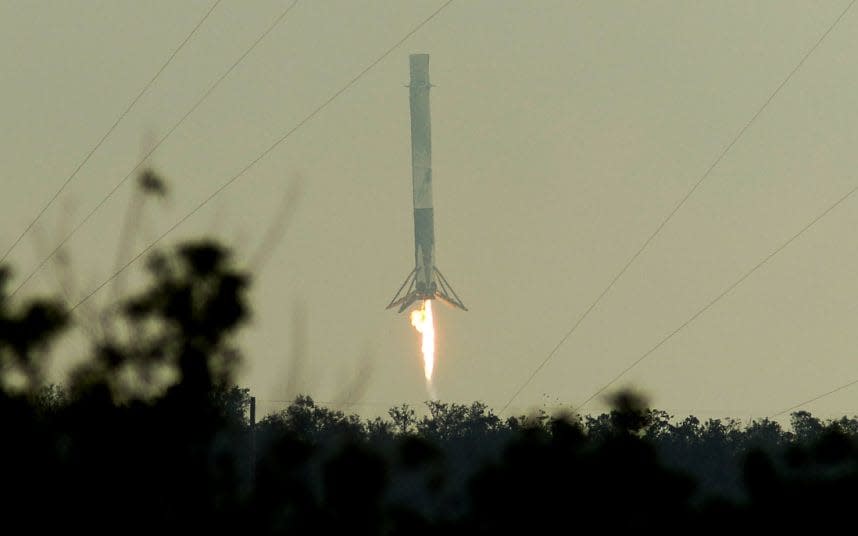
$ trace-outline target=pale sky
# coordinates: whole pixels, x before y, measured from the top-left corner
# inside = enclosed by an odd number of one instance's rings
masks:
[[[274,411],[300,391],[326,403],[347,400],[360,415],[375,415],[394,405],[426,400],[418,338],[406,317],[383,309],[413,265],[408,83],[408,54],[430,53],[436,252],[438,264],[471,311],[435,307],[439,341],[436,385],[440,399],[502,407],[843,10],[850,1],[615,2],[461,0],[453,3],[168,238],[167,242],[213,234],[235,247],[239,262],[248,262],[277,214],[289,185],[300,179],[303,193],[279,243],[253,285],[254,319],[242,338],[247,361],[239,379],[260,399],[260,412]],[[858,184],[858,70],[858,10],[849,12],[634,264],[509,408],[515,412],[579,404]],[[615,386],[633,385],[648,395],[653,405],[679,415],[765,417],[858,377],[858,251],[858,196],[851,198],[636,367]],[[0,1],[0,156],[0,250],[5,251],[209,8],[212,1]],[[148,206],[138,237],[125,250],[137,252],[249,163],[441,5],[444,1],[303,0],[150,158],[172,188],[166,204]],[[19,280],[134,167],[152,140],[162,137],[291,1],[223,1],[10,257]],[[68,243],[80,297],[110,275],[116,261],[119,227],[131,193],[130,182]],[[806,407],[819,416],[854,414],[858,385]],[[30,292],[57,290],[55,270],[46,269],[25,288]],[[605,408],[598,398],[587,409]]]

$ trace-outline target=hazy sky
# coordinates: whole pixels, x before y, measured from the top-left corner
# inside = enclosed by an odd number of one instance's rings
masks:
[[[413,265],[407,54],[430,53],[434,194],[437,262],[471,311],[436,308],[439,339],[436,385],[442,399],[503,405],[843,10],[849,1],[613,2],[458,0],[169,237],[169,242],[211,233],[233,244],[242,263],[252,257],[277,214],[289,185],[300,179],[304,191],[281,240],[253,284],[254,320],[243,338],[248,361],[241,375],[266,413],[300,390],[326,402],[351,400],[355,411],[371,416],[399,403],[426,400],[417,337],[405,316],[383,309]],[[513,404],[511,410],[580,403],[858,183],[858,70],[858,11],[850,11],[649,247]],[[656,406],[678,414],[756,416],[774,413],[858,377],[858,252],[858,196],[844,203],[616,384],[638,386]],[[212,1],[0,1],[0,156],[0,250],[6,249],[203,15]],[[139,251],[310,113],[444,2],[303,0],[153,155],[150,163],[168,179],[171,193],[165,205],[150,205],[129,253]],[[11,257],[19,279],[128,172],[291,1],[223,1]],[[80,296],[108,277],[116,261],[120,223],[130,199],[129,183],[68,244]],[[858,386],[807,407],[819,415],[854,413]],[[46,270],[26,288],[32,292],[56,289],[55,270]]]

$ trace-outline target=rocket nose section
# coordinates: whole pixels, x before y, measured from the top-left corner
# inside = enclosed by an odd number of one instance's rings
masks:
[[[412,85],[429,85],[429,76],[428,72],[429,68],[429,54],[423,53],[409,55],[410,65],[410,73]]]

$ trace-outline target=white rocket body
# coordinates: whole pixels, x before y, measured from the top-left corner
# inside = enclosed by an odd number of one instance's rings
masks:
[[[403,311],[416,301],[430,299],[440,299],[464,310],[467,309],[438,270],[435,261],[433,200],[432,195],[431,136],[429,92],[431,87],[428,68],[429,54],[411,54],[410,59],[410,81],[409,92],[411,127],[412,169],[415,249],[415,267],[388,307],[400,306],[399,312]]]

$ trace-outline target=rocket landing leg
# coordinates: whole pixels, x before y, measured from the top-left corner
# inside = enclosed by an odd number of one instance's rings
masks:
[[[415,285],[417,273],[416,267],[409,274],[387,307],[388,310],[399,305],[398,313],[401,313],[418,300],[438,299],[450,305],[466,311],[468,310],[444,276],[437,268],[433,268],[433,275],[437,276],[435,288],[434,292],[430,294],[416,290]]]

